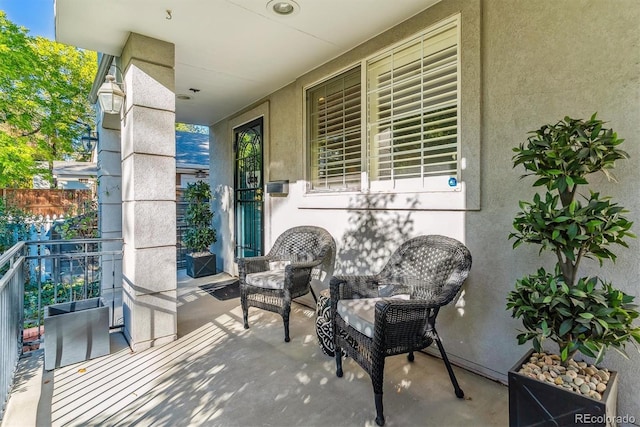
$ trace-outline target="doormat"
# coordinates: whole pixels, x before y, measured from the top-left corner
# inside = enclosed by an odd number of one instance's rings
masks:
[[[226,284],[215,283],[199,286],[203,291],[205,291],[217,299],[222,301],[240,297],[239,280],[235,280]]]

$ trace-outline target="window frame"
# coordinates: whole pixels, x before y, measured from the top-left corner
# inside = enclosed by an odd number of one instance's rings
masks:
[[[362,188],[363,192],[377,193],[390,192],[443,192],[460,191],[461,163],[461,155],[462,147],[460,131],[461,111],[460,107],[461,101],[461,57],[460,53],[461,39],[461,24],[460,15],[457,14],[448,18],[440,20],[424,29],[391,45],[377,51],[362,59],[362,78],[366,83],[360,83],[364,86],[362,102],[366,109],[362,112],[363,116],[362,120],[366,133],[362,142],[366,145],[366,158],[367,164],[363,166],[363,171],[367,176],[367,188]],[[375,180],[372,176],[373,167],[371,163],[372,159],[369,154],[371,150],[371,137],[369,133],[373,125],[369,115],[370,103],[367,97],[371,90],[368,86],[368,68],[370,63],[374,63],[383,58],[388,56],[392,58],[395,51],[399,48],[406,48],[415,46],[428,37],[435,37],[447,31],[447,27],[456,28],[456,125],[457,129],[456,142],[456,169],[455,174],[446,174],[431,176],[421,171],[420,177],[383,180]],[[451,185],[450,177],[456,179],[456,185]],[[425,50],[421,48],[420,53],[423,59]],[[392,64],[390,73],[395,69]],[[394,89],[394,84],[389,87]],[[421,85],[425,82],[421,79]]]
[[[373,39],[362,46],[367,52],[345,66],[344,60],[339,70],[328,65],[322,68],[326,75],[320,79],[318,72],[308,75],[316,80],[307,78],[302,82],[300,97],[303,110],[302,121],[304,142],[302,146],[305,178],[300,187],[302,193],[296,204],[299,209],[353,209],[368,208],[371,199],[387,193],[390,201],[383,209],[471,211],[480,209],[481,167],[481,142],[482,136],[481,103],[482,99],[481,82],[482,70],[480,30],[481,26],[479,4],[471,4],[462,11],[448,7],[419,22],[410,23],[417,30],[395,43],[384,45]],[[306,107],[307,90],[359,65],[361,69],[361,84],[366,84],[366,62],[402,44],[433,31],[451,21],[457,21],[457,63],[458,107],[457,116],[458,136],[457,141],[458,161],[455,187],[450,187],[448,182],[439,188],[392,188],[376,190],[369,185],[367,165],[363,165],[361,188],[356,191],[319,191],[310,189],[310,159],[306,152],[309,148],[306,131],[307,119]],[[367,117],[362,122],[362,139],[365,143],[364,150],[368,150],[367,131]],[[363,99],[361,105],[366,108],[366,87],[361,91]],[[394,33],[402,33],[401,28],[393,28]],[[363,163],[368,163],[368,156],[363,156]]]
[[[318,194],[327,194],[357,192],[362,191],[363,152],[362,129],[363,131],[362,118],[362,97],[361,60],[350,66],[337,72],[318,82],[303,88],[303,92],[304,100],[303,105],[304,131],[305,166],[307,186],[307,192]],[[359,117],[360,121],[360,185],[349,188],[336,188],[332,189],[322,188],[314,189],[313,184],[314,178],[313,173],[314,165],[312,165],[312,160],[314,156],[313,149],[313,141],[310,135],[310,129],[311,125],[310,116],[312,114],[309,110],[309,97],[312,92],[317,89],[328,84],[333,80],[340,77],[345,78],[351,73],[353,73],[360,68],[360,113]]]

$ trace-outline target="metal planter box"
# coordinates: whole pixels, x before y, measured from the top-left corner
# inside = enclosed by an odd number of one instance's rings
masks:
[[[539,426],[581,426],[585,425],[603,427],[612,427],[616,425],[617,395],[618,381],[616,372],[612,371],[607,388],[601,401],[569,391],[561,387],[531,378],[518,372],[523,363],[528,360],[534,351],[530,350],[508,373],[509,393],[509,427]]]
[[[199,255],[195,256],[191,254],[185,254],[186,266],[186,271],[189,277],[196,278],[203,277],[216,274],[216,254]]]
[[[56,304],[45,307],[44,321],[45,369],[49,370],[109,354],[110,350],[109,327],[109,307],[104,305],[104,301],[100,298],[93,298],[72,302]]]

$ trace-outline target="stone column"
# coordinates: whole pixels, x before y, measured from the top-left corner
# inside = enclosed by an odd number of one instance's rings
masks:
[[[97,164],[98,170],[97,174],[98,182],[97,193],[99,217],[98,227],[102,238],[122,238],[122,197],[120,116],[116,115],[109,115],[105,114],[99,126],[99,134]],[[110,308],[110,322],[112,326],[122,324],[122,255],[114,256],[104,255],[101,261],[101,294],[106,303]],[[121,251],[122,243],[103,243],[101,249],[105,251]]]
[[[125,78],[126,103],[122,119],[122,196],[124,253],[123,264],[123,310],[126,336],[132,349],[136,351],[163,344],[175,340],[177,336],[177,269],[176,264],[175,133],[174,56],[174,44],[131,33],[121,56]]]

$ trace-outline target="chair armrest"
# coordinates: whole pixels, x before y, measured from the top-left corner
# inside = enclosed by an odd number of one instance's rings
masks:
[[[270,258],[266,256],[258,256],[260,257],[255,257],[237,258],[236,261],[238,265],[239,276],[242,278],[247,274],[270,270],[269,269],[269,262]]]
[[[313,260],[315,261],[293,262],[285,266],[285,276],[284,284],[285,288],[295,293],[304,289],[310,285],[311,275],[313,268],[320,264],[323,260]]]
[[[315,267],[321,263],[322,261],[320,258],[319,260],[300,262],[292,262],[289,264],[285,265],[285,270],[290,268],[291,269],[311,269]]]
[[[439,309],[442,305],[438,303],[425,300],[407,300],[390,298],[386,299],[386,298],[376,302],[375,308],[376,314],[376,322],[378,319],[378,314],[379,312],[382,320],[389,324],[405,322],[412,318],[421,316],[421,313],[428,313],[432,310]]]
[[[441,304],[420,300],[384,299],[376,302],[375,309],[374,334],[373,343],[380,351],[384,349],[394,349],[398,354],[409,350],[415,347],[420,349],[429,344],[432,339],[436,338],[435,331],[435,321]]]
[[[378,297],[378,280],[377,276],[369,275],[364,276],[346,275],[340,276],[333,276],[330,281],[330,290],[331,300],[335,299],[336,302],[341,299],[352,299]]]

